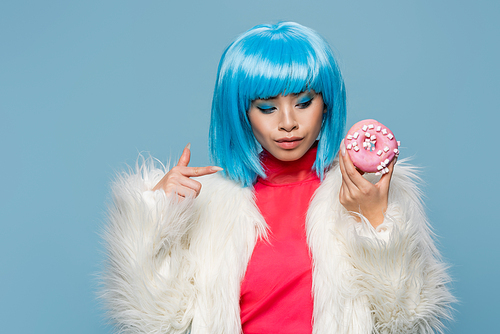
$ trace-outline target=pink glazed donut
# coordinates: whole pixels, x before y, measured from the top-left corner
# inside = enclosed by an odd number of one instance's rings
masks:
[[[400,143],[396,140],[392,132],[382,124],[372,119],[367,119],[359,122],[353,125],[345,138],[344,143],[351,159],[354,165],[363,172],[382,174],[386,174],[389,170],[387,167],[394,157],[399,155],[398,147]]]

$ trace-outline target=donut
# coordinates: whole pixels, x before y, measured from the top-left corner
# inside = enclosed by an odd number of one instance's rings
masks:
[[[387,167],[394,157],[399,155],[399,143],[389,129],[378,121],[371,119],[367,119],[354,124],[348,132],[344,140],[345,147],[354,165],[361,171],[369,173],[386,174],[389,170]]]

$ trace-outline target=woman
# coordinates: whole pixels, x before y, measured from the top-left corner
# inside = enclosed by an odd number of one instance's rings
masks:
[[[225,51],[220,62],[213,101],[210,134],[210,154],[215,166],[189,167],[189,145],[185,148],[177,165],[168,172],[155,168],[149,160],[134,174],[120,176],[115,184],[106,237],[109,257],[104,277],[104,297],[117,328],[128,333],[370,333],[431,333],[442,330],[442,320],[450,317],[450,304],[453,300],[445,285],[450,282],[430,235],[411,167],[391,162],[388,172],[377,181],[361,175],[352,164],[342,142],[345,120],[345,92],[342,77],[329,46],[316,32],[295,23],[256,26],[240,36]],[[333,159],[341,146],[338,161]]]

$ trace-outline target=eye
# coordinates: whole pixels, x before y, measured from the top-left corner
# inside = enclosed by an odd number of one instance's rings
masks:
[[[311,99],[301,102],[300,101],[297,105],[298,108],[303,109],[304,109],[310,106],[313,100],[313,98],[309,98]]]
[[[258,108],[262,113],[266,114],[270,114],[275,111],[276,108],[275,107],[271,107],[257,106],[257,110]]]

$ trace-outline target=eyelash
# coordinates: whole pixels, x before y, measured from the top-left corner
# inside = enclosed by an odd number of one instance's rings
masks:
[[[265,114],[269,114],[273,112],[275,109],[275,107],[267,108],[256,107],[261,111],[261,112]]]
[[[313,98],[310,99],[310,100],[297,104],[300,108],[304,109],[310,106],[313,100]]]
[[[311,98],[310,100],[296,104],[301,109],[305,109],[309,107],[311,105],[314,98]],[[270,114],[277,108],[273,107],[269,108],[265,108],[257,107],[262,113],[266,114]]]

